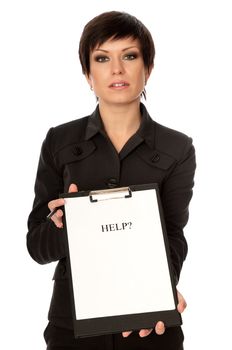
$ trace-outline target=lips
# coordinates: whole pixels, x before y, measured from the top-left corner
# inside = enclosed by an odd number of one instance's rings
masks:
[[[129,83],[125,81],[116,81],[114,82],[109,85],[109,87],[114,88],[119,88],[129,86]]]

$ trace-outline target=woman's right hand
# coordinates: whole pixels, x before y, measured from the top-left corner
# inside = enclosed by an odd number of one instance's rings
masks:
[[[63,215],[63,211],[60,209],[58,209],[51,217],[51,219],[58,228],[63,228],[63,223],[62,219]],[[65,200],[63,198],[59,198],[51,201],[48,203],[48,208],[52,211],[56,208],[57,208],[64,205],[65,204]],[[68,191],[69,193],[74,192],[78,192],[78,188],[76,184],[71,184]]]

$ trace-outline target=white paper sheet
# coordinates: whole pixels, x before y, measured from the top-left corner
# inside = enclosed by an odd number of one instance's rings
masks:
[[[100,317],[168,310],[176,309],[174,301],[166,254],[155,188],[150,190],[134,191],[131,198],[121,198],[99,201],[95,203],[90,203],[89,196],[81,197],[65,198],[65,208],[69,246],[75,306],[77,320]]]

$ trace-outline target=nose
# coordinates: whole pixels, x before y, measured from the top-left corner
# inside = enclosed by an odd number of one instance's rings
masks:
[[[112,74],[123,74],[124,72],[124,68],[123,63],[121,59],[117,58],[118,59],[113,59],[112,62]]]

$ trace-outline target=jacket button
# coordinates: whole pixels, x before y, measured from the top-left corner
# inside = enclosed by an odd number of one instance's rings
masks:
[[[160,159],[160,157],[158,153],[157,153],[152,157],[151,161],[152,159],[152,162],[158,162]]]
[[[83,152],[82,148],[81,148],[77,146],[74,150],[74,152],[73,153],[77,156],[81,155]]]
[[[116,179],[114,178],[110,178],[109,180],[108,178],[107,184],[109,188],[113,188],[117,187],[118,183]]]

